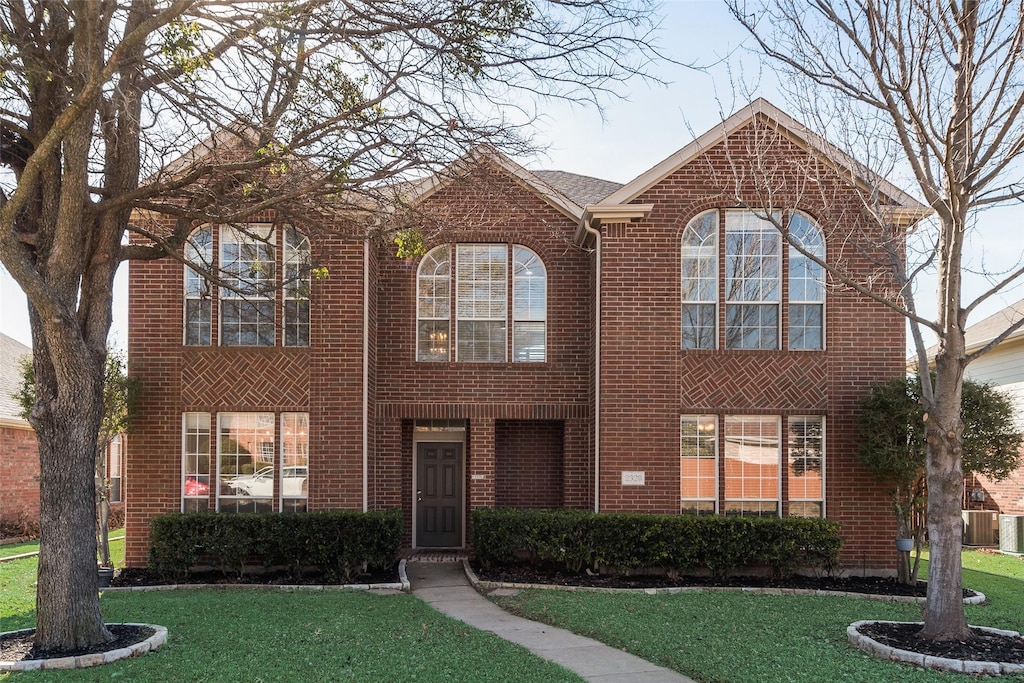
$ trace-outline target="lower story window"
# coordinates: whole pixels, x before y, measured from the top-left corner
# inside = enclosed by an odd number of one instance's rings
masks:
[[[275,413],[226,412],[217,414],[214,420],[210,413],[191,412],[183,414],[182,487],[182,511],[195,512],[213,509],[223,512],[240,512],[305,511],[308,487],[308,413],[281,413],[278,433]],[[212,425],[216,422],[216,440],[212,439]]]
[[[779,416],[694,415],[680,417],[680,512],[691,514],[709,514],[717,512],[729,515],[778,516],[784,509],[787,516],[824,516],[825,457],[824,420],[823,416],[792,416],[785,421],[786,434],[783,440],[783,421]]]

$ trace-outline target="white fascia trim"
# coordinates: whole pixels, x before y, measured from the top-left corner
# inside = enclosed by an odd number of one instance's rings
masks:
[[[32,427],[28,421],[21,418],[5,416],[0,416],[0,428],[15,429],[29,431],[34,431]]]

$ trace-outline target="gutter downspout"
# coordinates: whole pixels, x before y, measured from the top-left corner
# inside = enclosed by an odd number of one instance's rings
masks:
[[[362,423],[362,463],[363,475],[362,506],[363,512],[367,512],[369,503],[368,494],[368,463],[369,397],[369,341],[368,337],[370,324],[369,311],[369,302],[370,282],[369,273],[370,257],[368,240],[364,240],[363,277],[363,322],[362,375],[363,408]]]
[[[595,238],[596,275],[595,298],[595,383],[594,406],[595,410],[594,427],[594,513],[600,513],[600,461],[601,389],[601,347],[602,335],[601,331],[602,253],[601,232],[588,224],[584,224],[584,229]]]

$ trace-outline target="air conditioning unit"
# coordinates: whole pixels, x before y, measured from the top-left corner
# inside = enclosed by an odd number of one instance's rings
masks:
[[[969,546],[994,546],[998,545],[999,530],[998,513],[994,511],[980,510],[962,510],[964,532],[963,537],[963,544]]]
[[[1013,515],[1001,514],[999,517],[999,547],[1001,552],[1020,554],[1024,553],[1024,515]]]

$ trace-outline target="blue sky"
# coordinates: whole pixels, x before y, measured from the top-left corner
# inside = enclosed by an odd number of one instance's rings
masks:
[[[537,122],[538,140],[548,148],[544,157],[518,160],[527,167],[563,170],[621,182],[629,181],[712,127],[754,97],[763,96],[784,110],[787,104],[774,86],[773,73],[743,48],[748,39],[718,0],[670,0],[663,5],[664,22],[659,41],[664,53],[681,64],[711,65],[700,70],[677,64],[661,64],[652,72],[668,85],[634,82],[627,86],[624,99],[606,99],[599,111],[563,103],[546,106],[543,118]],[[1013,208],[989,214],[993,227],[967,246],[976,264],[997,267],[1011,265],[1021,252],[1019,238],[1024,209]],[[0,331],[28,345],[30,338],[25,299],[12,279],[0,267]],[[127,269],[123,265],[117,279],[112,343],[123,348],[127,341]],[[975,321],[1024,296],[1023,288],[983,307],[971,319]],[[933,309],[930,283],[923,282],[919,305],[923,313]],[[967,291],[983,291],[980,282],[967,285]]]

